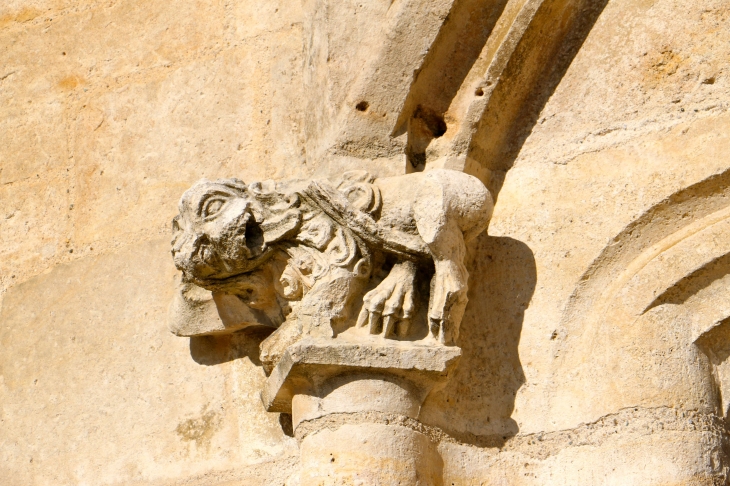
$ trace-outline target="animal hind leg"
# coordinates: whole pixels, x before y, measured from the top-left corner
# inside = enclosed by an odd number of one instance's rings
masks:
[[[491,196],[481,182],[475,178],[459,172],[442,169],[436,169],[425,174],[413,204],[413,216],[420,236],[428,246],[435,265],[435,273],[432,280],[428,314],[430,330],[430,337],[444,344],[453,344],[456,339],[467,301],[468,272],[464,264],[466,253],[465,241],[474,237],[486,228],[493,208]]]
[[[429,324],[429,339],[433,339],[445,345],[452,345],[458,336],[458,330],[467,302],[467,293],[468,273],[463,263],[466,252],[463,234],[456,221],[450,220],[443,214],[425,213],[421,211],[415,211],[416,224],[422,237],[428,246],[434,261],[435,271],[431,284],[431,291],[428,314]],[[446,223],[439,227],[436,222]]]
[[[428,316],[431,337],[442,344],[452,345],[458,336],[459,327],[467,302],[467,287],[468,273],[463,263],[463,257],[465,250],[462,234],[458,234],[458,241],[449,243],[451,251],[442,253],[440,258],[434,255],[435,271],[431,284],[431,293]]]

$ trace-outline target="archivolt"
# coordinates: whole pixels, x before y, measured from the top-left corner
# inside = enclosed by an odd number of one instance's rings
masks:
[[[717,365],[717,356],[730,356],[719,349],[730,346],[730,299],[730,169],[679,191],[649,209],[613,238],[584,273],[569,300],[556,333],[551,393],[551,414],[558,423],[561,416],[574,416],[576,404],[581,403],[580,420],[590,420],[592,416],[609,412],[616,406],[652,406],[665,400],[667,396],[689,397],[688,405],[702,403],[714,408],[710,363],[701,358],[700,349]],[[644,388],[624,385],[632,379],[644,382]],[[665,329],[660,329],[664,322],[672,325]]]
[[[659,303],[680,291],[689,296],[697,286],[689,286],[693,275],[697,275],[710,266],[727,265],[728,260],[720,258],[730,253],[730,169],[680,191],[651,208],[614,237],[582,276],[566,307],[561,324],[562,330],[572,329],[571,336],[593,332],[611,315],[611,320],[618,314],[633,320]]]

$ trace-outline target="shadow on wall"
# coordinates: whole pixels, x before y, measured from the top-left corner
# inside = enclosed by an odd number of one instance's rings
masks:
[[[245,357],[249,358],[254,365],[261,366],[259,344],[272,333],[273,329],[264,326],[244,329],[235,333],[218,336],[214,335],[196,336],[190,338],[190,355],[196,363],[207,366],[217,365]]]
[[[194,361],[200,365],[209,366],[217,365],[245,357],[249,358],[254,365],[262,366],[260,359],[260,345],[262,341],[271,335],[274,329],[262,326],[244,329],[235,333],[217,336],[211,335],[190,337],[190,354]],[[279,417],[279,422],[284,434],[290,437],[294,436],[291,414],[281,413]]]
[[[483,233],[472,246],[470,253],[469,303],[462,323],[458,344],[462,349],[462,358],[446,388],[429,396],[421,411],[421,421],[439,427],[447,433],[464,442],[482,446],[501,446],[508,438],[518,433],[517,423],[511,418],[516,394],[525,381],[518,349],[524,314],[534,292],[537,278],[535,259],[531,250],[522,242],[508,237],[491,237]]]

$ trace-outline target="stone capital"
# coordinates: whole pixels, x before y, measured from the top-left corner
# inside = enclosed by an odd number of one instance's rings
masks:
[[[376,411],[399,413],[404,411],[394,404],[377,403],[377,399],[366,400],[362,396],[348,403],[342,402],[337,404],[331,399],[327,402],[327,397],[339,388],[349,386],[353,382],[368,382],[379,381],[390,384],[378,388],[402,389],[411,405],[404,414],[415,418],[413,407],[417,410],[424,399],[433,389],[443,386],[461,356],[461,350],[457,347],[370,338],[366,340],[350,341],[335,339],[304,339],[289,347],[267,380],[261,395],[266,411],[292,413],[292,403],[296,396],[316,397],[323,400],[319,408],[323,414],[327,412],[321,405],[328,405],[331,413],[347,411]],[[375,385],[368,385],[369,390],[376,394]],[[396,392],[394,396],[402,395]]]

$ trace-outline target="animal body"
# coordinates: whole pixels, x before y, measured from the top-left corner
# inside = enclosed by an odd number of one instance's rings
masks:
[[[376,179],[362,171],[345,174],[339,181],[301,180],[245,184],[238,180],[200,181],[184,194],[179,204],[180,214],[174,221],[173,259],[188,280],[208,288],[255,270],[267,261],[276,249],[302,245],[323,251],[335,227],[344,229],[360,244],[362,256],[381,251],[397,260],[388,275],[373,289],[365,294],[356,327],[366,327],[374,334],[380,328],[385,337],[390,337],[398,320],[400,330],[406,330],[414,311],[414,284],[418,264],[432,259],[434,270],[428,308],[429,332],[427,338],[445,344],[453,344],[465,308],[468,273],[464,263],[466,242],[486,229],[493,210],[492,198],[485,186],[475,177],[453,170],[438,169],[426,172]],[[305,231],[314,214],[323,216],[333,224],[317,232]]]

